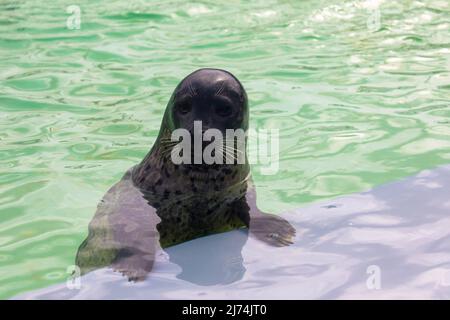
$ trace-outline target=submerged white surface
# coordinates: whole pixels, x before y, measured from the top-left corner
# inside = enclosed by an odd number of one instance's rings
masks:
[[[336,299],[358,298],[363,299],[383,298],[392,299],[450,299],[450,166],[444,166],[401,181],[378,187],[371,191],[314,204],[282,215],[297,228],[297,237],[294,245],[282,248],[272,248],[249,237],[245,229],[201,238],[172,247],[159,255],[154,269],[146,281],[139,283],[129,283],[124,277],[108,269],[98,270],[81,277],[81,289],[68,289],[65,283],[20,295],[15,299]],[[380,289],[370,281],[379,276]],[[366,273],[373,268],[379,270],[375,275]]]

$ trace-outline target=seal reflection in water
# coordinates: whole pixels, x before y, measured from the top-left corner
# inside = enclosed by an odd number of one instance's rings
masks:
[[[229,72],[216,69],[200,69],[187,76],[176,88],[167,105],[158,137],[152,148],[142,162],[126,172],[122,179],[109,190],[101,201],[94,217],[90,224],[88,238],[80,245],[75,262],[83,273],[102,267],[109,266],[127,276],[130,281],[143,280],[153,267],[156,250],[210,234],[222,232],[244,227],[249,227],[250,235],[270,245],[277,246],[285,246],[291,244],[296,230],[285,220],[275,215],[263,213],[257,208],[255,190],[251,182],[248,161],[219,164],[176,164],[172,161],[171,152],[177,142],[171,140],[171,133],[177,129],[186,129],[194,135],[194,121],[201,121],[203,129],[212,128],[217,129],[226,137],[226,129],[248,129],[248,106],[246,93],[240,82]],[[235,152],[226,146],[223,153]]]

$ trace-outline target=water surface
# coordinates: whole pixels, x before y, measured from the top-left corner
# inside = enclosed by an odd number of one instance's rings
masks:
[[[81,10],[81,29],[68,30],[66,9],[74,1],[1,1],[0,7],[0,298],[8,298],[20,293],[65,281],[67,266],[72,265],[77,248],[86,235],[87,227],[103,194],[130,167],[140,161],[155,140],[166,103],[176,84],[187,74],[200,67],[214,67],[228,69],[241,80],[249,94],[252,128],[280,128],[280,167],[277,175],[263,176],[255,165],[253,175],[258,192],[258,206],[268,212],[277,213],[356,192],[362,192],[384,183],[395,181],[450,162],[450,9],[448,1],[262,1],[242,2],[234,0],[219,5],[215,0],[190,3],[183,1],[76,1]],[[371,23],[378,2],[381,25]],[[398,215],[408,215],[407,209]]]

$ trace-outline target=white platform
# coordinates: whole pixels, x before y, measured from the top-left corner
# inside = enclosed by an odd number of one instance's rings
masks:
[[[69,290],[65,283],[17,296],[16,299],[228,299],[272,299],[397,298],[404,299],[425,298],[450,299],[450,165],[433,170],[425,171],[416,176],[376,188],[369,192],[351,195],[323,203],[314,204],[283,215],[297,228],[297,239],[293,246],[282,248],[273,248],[248,237],[247,231],[241,230],[211,236],[195,240],[170,248],[159,256],[153,272],[145,282],[134,284],[108,269],[96,271],[81,278],[81,289]],[[373,275],[367,273],[369,266],[381,272]],[[381,288],[377,289],[376,282],[370,282],[379,275]]]

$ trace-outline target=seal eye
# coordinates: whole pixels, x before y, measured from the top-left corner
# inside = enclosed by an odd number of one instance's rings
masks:
[[[221,117],[228,117],[232,115],[232,112],[233,110],[231,106],[224,104],[220,104],[216,106],[214,110],[215,110],[215,113]]]
[[[190,104],[186,103],[183,103],[177,106],[177,111],[183,115],[185,115],[189,113],[192,109],[192,106]]]

